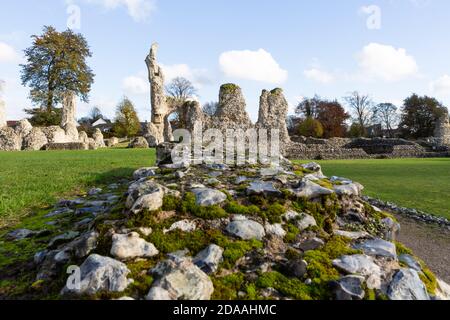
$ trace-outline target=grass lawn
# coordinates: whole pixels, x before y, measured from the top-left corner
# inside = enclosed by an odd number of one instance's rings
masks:
[[[155,149],[129,149],[113,148],[90,151],[0,152],[0,228],[17,222],[32,211],[52,204],[60,197],[73,195],[78,192],[82,192],[93,186],[101,186],[109,183],[113,183],[115,179],[124,177],[129,178],[134,170],[140,167],[153,165],[155,161]]]
[[[365,194],[369,196],[376,197],[386,201],[390,201],[405,207],[420,209],[426,212],[446,217],[450,219],[450,158],[433,158],[431,159],[404,159],[382,160],[354,160],[318,161],[322,166],[325,175],[347,177],[359,182],[365,186]]]

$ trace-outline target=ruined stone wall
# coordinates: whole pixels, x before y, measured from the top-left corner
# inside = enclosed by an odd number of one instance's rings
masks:
[[[450,124],[449,115],[447,110],[445,110],[444,115],[438,120],[434,134],[435,140],[438,146],[450,146]]]
[[[2,98],[3,92],[4,82],[0,80],[0,129],[7,126],[6,109],[6,104],[3,100],[3,96]]]
[[[300,137],[296,137],[292,140],[301,141],[305,143],[292,142],[288,147],[285,153],[286,157],[294,159],[324,159],[328,160],[337,159],[343,159],[400,158],[415,158],[438,157],[446,157],[450,155],[449,150],[437,150],[431,151],[420,145],[414,142],[401,139],[383,139],[379,138],[373,139],[369,139],[361,138],[357,139],[335,138],[327,140],[325,139],[316,139]]]
[[[77,129],[76,112],[76,94],[70,90],[69,92],[65,93],[63,97],[63,101],[62,105],[63,105],[61,125],[65,132],[66,137],[65,142],[79,142],[79,134]]]

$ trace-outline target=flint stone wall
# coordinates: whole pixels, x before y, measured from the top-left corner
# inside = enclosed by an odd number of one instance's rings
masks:
[[[45,146],[45,150],[87,150],[89,149],[89,145],[85,144],[87,143],[77,142],[71,142],[67,143],[50,143]]]
[[[383,139],[379,138],[371,139],[362,138],[354,139],[342,138],[322,139],[308,138],[295,136],[291,138],[293,142],[288,146],[284,155],[289,158],[296,159],[323,159],[327,160],[340,159],[401,158],[412,158],[445,157],[450,155],[449,150],[430,150],[414,142],[401,139]]]

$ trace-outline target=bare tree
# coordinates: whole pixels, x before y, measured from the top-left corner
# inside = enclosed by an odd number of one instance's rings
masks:
[[[363,95],[356,91],[355,91],[343,98],[347,103],[349,107],[352,111],[355,119],[361,127],[361,128],[365,128],[369,124],[371,117],[371,111],[373,104],[373,102],[369,95]]]
[[[188,79],[181,77],[176,77],[166,88],[167,94],[174,99],[178,101],[184,101],[191,97],[197,93],[197,91],[193,85]]]
[[[203,111],[206,115],[213,116],[214,116],[217,110],[219,103],[217,102],[207,102],[203,107]]]
[[[392,137],[392,132],[393,128],[399,124],[400,117],[398,113],[398,108],[391,103],[381,103],[373,107],[372,116],[372,121],[375,123],[380,123],[388,132],[389,137]]]
[[[99,107],[94,107],[90,110],[89,114],[89,118],[90,118],[92,123],[93,123],[98,120],[104,117]]]

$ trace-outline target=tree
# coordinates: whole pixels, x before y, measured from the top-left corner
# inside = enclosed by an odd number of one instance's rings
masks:
[[[86,40],[81,34],[76,34],[70,30],[59,32],[54,28],[50,26],[45,26],[42,35],[32,35],[33,42],[32,46],[25,50],[25,55],[27,60],[26,64],[20,65],[21,69],[21,76],[22,84],[31,88],[30,93],[30,97],[34,104],[38,105],[41,110],[51,113],[55,106],[62,101],[63,92],[71,91],[75,92],[84,102],[88,102],[88,97],[94,77],[92,71],[86,63],[86,59],[92,55]],[[33,115],[38,110],[34,109],[26,111]]]
[[[407,138],[423,138],[433,136],[435,128],[436,122],[445,112],[443,105],[434,98],[426,96],[421,97],[416,94],[412,94],[411,96],[405,99],[402,111],[400,127],[403,136]]]
[[[214,116],[218,108],[219,104],[218,102],[209,102],[204,105],[202,109],[205,114],[210,116]]]
[[[355,121],[361,126],[359,127],[364,127],[368,126],[371,116],[371,111],[373,103],[369,95],[363,95],[356,91],[355,91],[343,98],[347,103],[349,107],[353,112]]]
[[[166,87],[167,94],[172,98],[179,102],[179,101],[184,102],[189,98],[196,94],[197,92],[193,85],[190,81],[185,78],[181,77],[176,77],[178,78],[173,79],[171,83]]]
[[[133,104],[127,97],[124,97],[122,101],[119,104],[117,108],[115,121],[114,126],[114,132],[120,137],[133,137],[138,133],[141,128],[140,121],[138,117],[137,113]]]
[[[387,130],[389,138],[393,136],[392,132],[395,126],[397,126],[399,122],[399,116],[397,107],[391,103],[381,103],[374,106],[372,112],[372,123],[382,124],[383,129]]]
[[[357,138],[362,137],[366,135],[366,128],[361,126],[360,123],[356,122],[354,122],[350,127],[348,135],[352,138]]]
[[[295,113],[299,116],[305,118],[312,117],[313,119],[317,118],[317,111],[318,103],[319,105],[321,99],[316,95],[314,98],[307,98],[298,104],[295,110]]]
[[[61,124],[62,114],[62,108],[54,108],[49,111],[38,108],[24,110],[31,116],[29,122],[34,126],[58,126]]]
[[[98,107],[94,107],[90,110],[89,115],[89,116],[91,123],[93,123],[100,119],[104,119],[104,117],[101,111]]]
[[[325,138],[338,137],[342,137],[345,135],[346,131],[345,121],[351,117],[349,116],[339,102],[335,101],[330,101],[323,99],[316,95],[315,97],[311,99],[307,98],[297,105],[295,113],[304,120],[310,118],[319,121],[323,129],[323,135]]]
[[[298,131],[300,135],[308,137],[321,138],[323,135],[323,129],[322,124],[318,121],[311,117],[307,117],[304,121],[303,120],[299,126],[299,127]]]
[[[331,101],[321,100],[317,107],[317,120],[322,124],[323,128],[323,138],[340,137],[344,137],[346,133],[346,127],[345,123],[350,117],[350,116],[341,105],[338,101]]]

